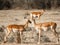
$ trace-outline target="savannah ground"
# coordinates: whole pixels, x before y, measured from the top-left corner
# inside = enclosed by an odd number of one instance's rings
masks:
[[[41,37],[41,42],[40,43],[42,44],[37,44],[38,37],[37,33],[34,29],[30,30],[30,28],[27,28],[25,32],[24,30],[22,37],[24,37],[21,39],[23,39],[21,44],[19,43],[20,44],[16,43],[15,44],[14,38],[15,40],[15,35],[12,33],[9,35],[8,42],[4,44],[3,42],[4,38],[3,40],[5,34],[3,30],[2,32],[0,28],[0,45],[57,45],[56,41],[57,43],[57,37],[56,39],[52,31],[50,31],[50,30],[45,32],[43,31],[42,30]],[[21,24],[25,24],[26,23],[26,19],[23,18],[26,16],[30,17],[28,16],[30,15],[26,15],[27,11],[29,14],[29,12],[34,11],[41,11],[39,10],[0,10],[0,26],[1,28],[3,24],[5,27],[10,24],[19,24],[17,25]],[[46,10],[42,16],[41,15],[40,20],[36,20],[36,23],[45,22],[50,22],[50,21],[58,23],[57,24],[57,26],[56,30],[60,36],[60,9],[56,9],[58,10]],[[58,45],[60,44],[60,40],[58,43]]]

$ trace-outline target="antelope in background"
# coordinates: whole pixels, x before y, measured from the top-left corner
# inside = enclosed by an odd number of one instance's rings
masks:
[[[30,19],[35,18],[36,19],[40,19],[40,16],[44,14],[45,10],[41,9],[43,10],[37,11],[32,11],[30,14]]]
[[[35,21],[35,19],[32,19],[31,23],[32,22],[34,26],[34,28],[35,28],[38,33],[39,31],[39,35],[38,44],[40,43],[40,35],[42,30],[44,31],[48,31],[46,30],[51,29],[56,37],[58,36],[56,30],[57,24],[54,22],[50,22],[38,23],[38,25]]]
[[[21,38],[22,41],[22,36],[21,36],[23,31],[26,30],[24,29],[28,27],[28,23],[31,23],[29,19],[26,23],[27,24],[22,25],[12,24],[7,26],[5,32],[6,30],[6,34],[4,38],[4,43],[8,42],[7,41],[7,38],[11,32],[18,32],[19,30]]]
[[[24,18],[30,19],[31,22],[33,18],[34,19],[40,19],[40,15],[41,16],[44,14],[45,10],[41,9],[43,10],[37,11],[33,11],[29,13],[27,12],[26,16],[27,15],[29,15],[29,17],[25,16]],[[29,24],[29,27],[35,27],[33,25],[33,22]],[[32,25],[33,26],[31,26],[31,25]]]

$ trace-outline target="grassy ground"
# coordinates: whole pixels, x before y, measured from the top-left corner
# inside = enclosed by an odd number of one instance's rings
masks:
[[[3,24],[6,28],[7,25],[12,24],[25,24],[26,23],[26,19],[23,18],[25,17],[27,12],[36,11],[41,11],[39,10],[27,10],[29,11],[25,10],[1,10],[0,13],[0,28]],[[36,20],[37,23],[44,22],[51,22],[49,21],[56,22],[57,23],[57,27],[56,30],[59,34],[60,32],[60,11],[58,10],[46,10],[44,14],[41,16],[40,20]],[[25,32],[24,30],[22,37],[23,37],[22,40],[22,44],[20,45],[26,45],[24,44],[29,45],[27,44],[32,45],[37,45],[38,40],[38,36],[36,31],[33,29],[32,30],[29,28],[27,28]],[[48,44],[53,45],[56,44],[57,40],[57,39],[54,35],[52,31],[45,31],[47,32],[42,31],[41,36],[41,45],[43,44],[48,45]],[[15,36],[12,32],[8,38],[8,43],[7,41],[6,45],[9,44],[10,45],[12,44],[15,45],[13,44],[17,45],[15,42]],[[3,40],[5,39],[3,39],[5,34],[2,30],[1,32],[2,29],[0,29],[0,41],[1,45],[4,45]],[[49,43],[47,44],[44,43]],[[13,34],[13,35],[12,36],[12,34]],[[59,40],[59,42],[60,42],[60,41]],[[55,44],[53,44],[53,43],[54,43]],[[58,44],[59,44],[59,43],[58,42]],[[19,45],[19,44],[18,43],[18,45]]]

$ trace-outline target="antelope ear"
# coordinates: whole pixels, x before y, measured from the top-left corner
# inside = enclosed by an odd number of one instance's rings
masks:
[[[29,23],[33,23],[29,20],[28,21]]]

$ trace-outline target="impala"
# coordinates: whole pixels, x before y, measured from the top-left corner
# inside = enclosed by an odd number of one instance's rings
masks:
[[[40,10],[42,11],[32,11],[30,14],[30,19],[34,18],[39,19],[40,19],[40,16],[43,15],[43,14],[45,10]]]
[[[25,25],[21,25],[13,24],[7,26],[6,28],[7,30],[5,31],[7,31],[5,36],[4,38],[4,42],[5,44],[7,42],[7,38],[12,31],[15,32],[19,31],[21,36],[22,32],[26,29],[25,28],[29,27],[28,26],[28,23],[32,23],[28,20]],[[23,37],[21,37],[21,38],[22,38]]]
[[[57,24],[54,22],[50,22],[40,23],[36,24],[35,19],[33,19],[32,22],[34,26],[34,28],[35,28],[38,33],[39,31],[39,41],[38,39],[39,42],[37,43],[40,43],[40,36],[42,29],[44,31],[48,31],[46,30],[51,29],[56,37],[58,36],[56,30]]]

